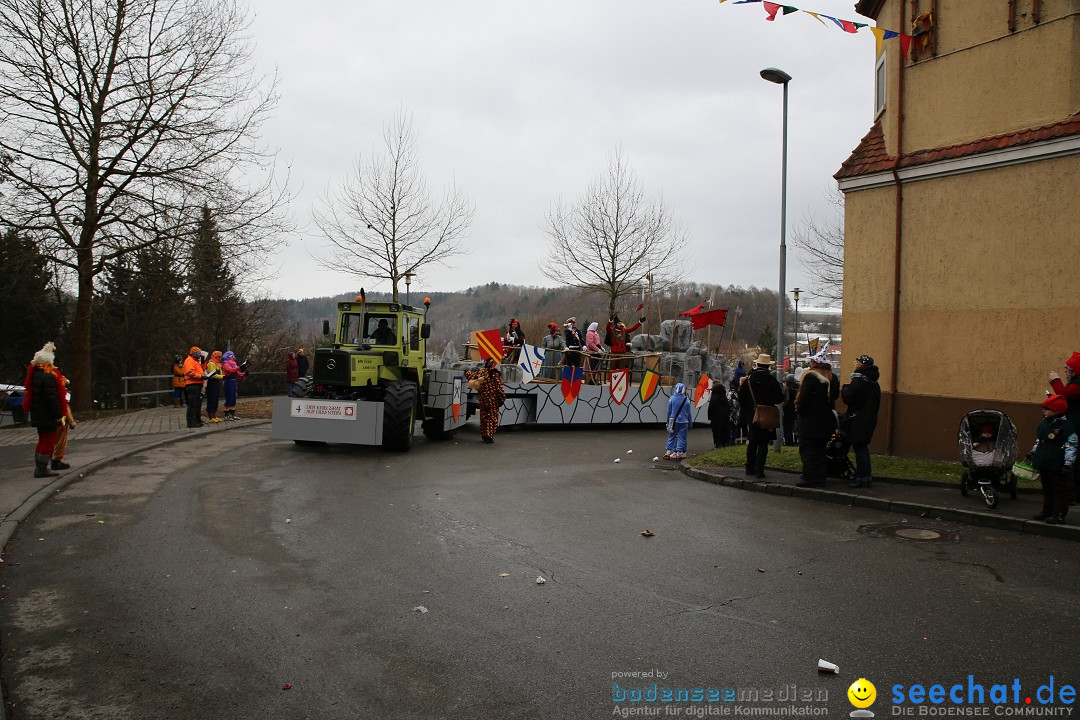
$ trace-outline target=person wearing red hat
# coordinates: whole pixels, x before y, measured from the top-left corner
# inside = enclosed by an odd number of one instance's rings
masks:
[[[560,376],[559,366],[561,365],[563,352],[566,348],[566,344],[558,325],[553,322],[548,322],[549,334],[541,340],[541,348],[545,349],[543,376],[548,379],[557,380]]]
[[[1055,525],[1064,522],[1068,507],[1068,482],[1076,462],[1077,446],[1077,431],[1065,414],[1069,406],[1064,396],[1055,394],[1046,399],[1042,404],[1044,420],[1039,425],[1036,432],[1037,439],[1028,456],[1032,465],[1039,471],[1043,497],[1043,509],[1033,517]]]
[[[1064,369],[1065,377],[1063,381],[1060,375],[1054,371],[1049,372],[1050,385],[1053,393],[1064,396],[1068,406],[1066,416],[1075,428],[1080,432],[1080,352],[1073,352],[1070,358],[1065,362]],[[1074,466],[1069,488],[1069,503],[1074,504],[1080,497],[1080,468]]]

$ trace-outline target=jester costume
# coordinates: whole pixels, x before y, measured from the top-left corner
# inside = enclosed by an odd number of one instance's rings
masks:
[[[499,423],[500,410],[505,401],[505,393],[503,388],[501,376],[493,361],[489,358],[482,369],[475,371],[470,371],[465,374],[469,380],[483,380],[478,392],[478,405],[481,422],[482,438],[485,443],[492,443]]]
[[[240,368],[236,361],[235,355],[231,350],[225,352],[222,358],[221,368],[224,375],[224,406],[225,420],[236,420],[235,409],[237,398],[237,384],[239,379],[243,378],[245,374]]]
[[[64,406],[61,399],[66,395],[61,376],[55,365],[55,345],[50,342],[35,354],[27,370],[25,384],[24,407],[29,410],[32,425],[38,430],[38,440],[35,450],[35,470],[34,477],[39,478],[57,476],[48,468],[56,441],[57,430],[65,420]]]

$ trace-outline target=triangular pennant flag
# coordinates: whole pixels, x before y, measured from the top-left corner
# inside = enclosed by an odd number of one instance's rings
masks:
[[[813,11],[804,10],[805,13],[811,16],[824,26],[825,24],[821,18],[818,13],[812,12]]]
[[[782,7],[784,16],[798,11],[799,8],[792,6],[784,5]]]
[[[883,36],[885,32],[882,28],[875,27],[871,27],[870,30],[875,37],[876,51],[876,55],[880,55],[881,51]]]
[[[851,24],[853,24],[856,29],[856,30],[860,29],[864,27],[868,27],[868,23],[862,23],[854,22]]]
[[[643,405],[647,403],[655,394],[658,388],[661,376],[653,370],[646,370],[642,379],[639,389],[639,396]]]
[[[679,316],[692,316],[698,314],[704,306],[704,302],[695,307],[685,311],[679,313]]]
[[[831,21],[835,24],[842,29],[843,27],[838,19],[834,17],[822,14],[821,16]]]
[[[857,33],[857,28],[852,21],[844,20],[836,20],[842,29],[846,32],[851,33]]]
[[[492,359],[497,362],[501,362],[503,355],[501,333],[499,328],[489,330],[473,332],[473,339],[483,359]]]
[[[576,399],[580,390],[583,380],[583,373],[582,368],[571,366],[564,366],[561,387],[562,393],[567,404],[572,404]]]
[[[895,38],[900,34],[895,31],[884,30],[882,38],[883,40],[887,40]]]
[[[900,34],[900,40],[903,56],[905,59],[908,57],[912,38],[913,40],[912,36],[905,34]]]
[[[733,4],[746,4],[762,2],[764,0],[738,0]]]
[[[774,21],[777,13],[780,9],[780,5],[776,3],[770,2],[767,0],[763,0],[763,5],[767,14],[767,21]]]

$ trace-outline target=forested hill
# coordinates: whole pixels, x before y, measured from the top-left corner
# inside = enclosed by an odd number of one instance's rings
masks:
[[[431,349],[438,352],[448,341],[467,342],[470,331],[497,328],[504,330],[511,317],[519,318],[529,340],[537,340],[545,334],[547,322],[556,322],[561,326],[568,317],[575,316],[583,331],[593,321],[600,323],[601,335],[607,318],[607,298],[569,288],[530,287],[492,282],[457,292],[426,292],[413,286],[409,303],[419,307],[426,296],[433,301],[427,318],[432,325]],[[763,332],[775,326],[776,292],[768,289],[716,286],[712,308],[730,308],[728,324],[725,333],[725,347],[733,329],[740,344],[756,345]],[[337,302],[355,299],[356,293],[334,297],[323,297],[300,300],[275,300],[270,302],[280,306],[283,321],[291,325],[298,339],[312,345],[321,332],[322,320],[333,318]],[[659,334],[659,320],[670,318],[707,300],[714,286],[685,283],[651,299],[651,333]],[[646,309],[639,313],[634,310],[644,300],[639,296],[621,300],[618,309],[621,318],[631,324],[648,311],[649,303],[645,297]],[[367,293],[368,301],[389,301],[389,293]],[[713,342],[719,341],[719,328],[714,328]],[[742,313],[736,322],[734,310],[741,306]]]

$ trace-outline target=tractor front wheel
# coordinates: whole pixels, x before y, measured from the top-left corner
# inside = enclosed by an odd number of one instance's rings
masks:
[[[385,449],[395,451],[407,451],[411,449],[416,411],[416,384],[406,381],[391,382],[386,386],[383,411],[383,445]]]

